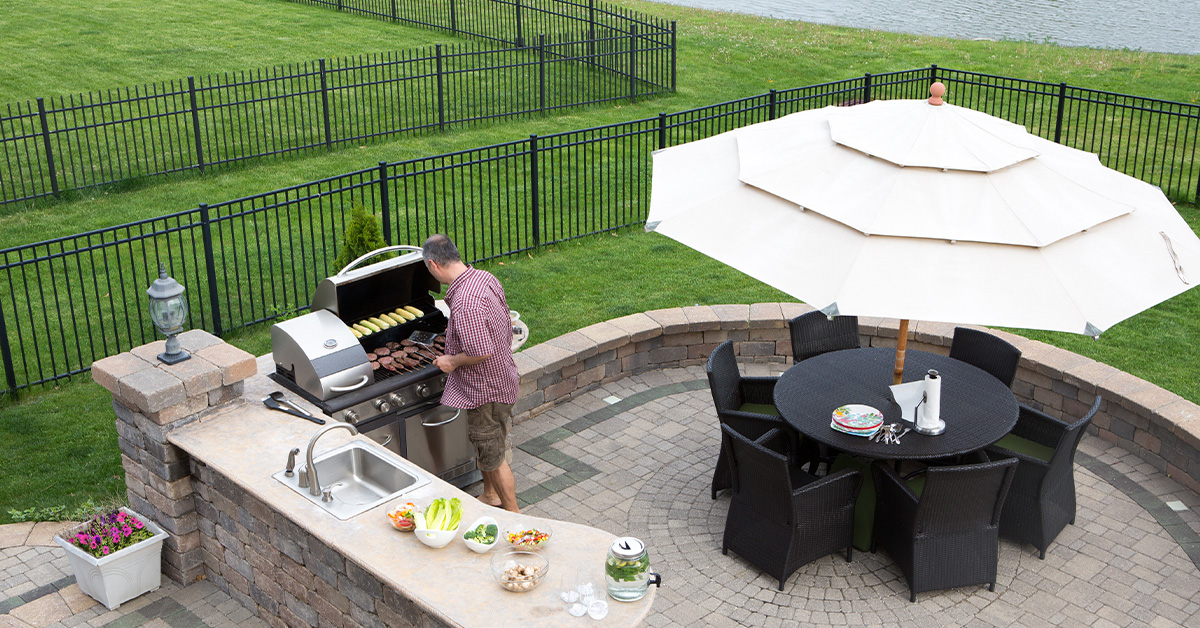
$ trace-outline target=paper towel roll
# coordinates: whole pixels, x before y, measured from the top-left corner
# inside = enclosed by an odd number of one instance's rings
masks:
[[[918,420],[921,427],[928,430],[934,430],[944,425],[940,420],[940,395],[941,379],[936,370],[930,370],[925,377],[925,401],[921,409],[921,415]]]

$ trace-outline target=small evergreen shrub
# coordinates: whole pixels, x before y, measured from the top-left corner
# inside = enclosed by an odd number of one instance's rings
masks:
[[[386,246],[379,221],[371,214],[367,212],[361,203],[356,201],[351,208],[351,217],[344,234],[342,246],[333,264],[334,273],[359,257],[369,252]],[[388,253],[377,256],[377,261],[394,257],[394,253]]]

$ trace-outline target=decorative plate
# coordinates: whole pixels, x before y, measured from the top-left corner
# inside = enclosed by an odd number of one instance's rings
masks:
[[[860,404],[848,404],[835,409],[832,416],[833,423],[846,430],[861,431],[876,430],[884,421],[884,417],[880,411],[872,407]]]

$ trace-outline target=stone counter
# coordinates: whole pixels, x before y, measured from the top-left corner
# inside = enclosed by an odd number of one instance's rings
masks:
[[[454,626],[487,628],[557,626],[576,621],[598,626],[634,626],[643,621],[653,603],[655,587],[638,602],[622,603],[608,599],[608,616],[600,621],[570,617],[557,593],[583,579],[604,591],[603,564],[609,544],[619,535],[571,522],[541,520],[493,508],[381,448],[431,483],[346,521],[339,520],[270,476],[284,467],[289,450],[299,446],[302,456],[311,437],[323,426],[263,407],[261,399],[280,387],[264,375],[274,364],[250,355],[221,343],[223,361],[198,358],[171,367],[140,356],[150,351],[118,355],[96,365],[101,380],[113,393],[131,504],[172,533],[164,555],[164,573],[184,583],[204,576],[273,626]],[[459,538],[439,550],[422,545],[413,534],[394,530],[385,514],[393,505],[410,501],[423,507],[439,496],[463,500],[463,529],[480,516],[493,516],[502,531],[510,521],[548,522],[554,534],[544,551],[551,568],[540,586],[524,594],[503,590],[491,575],[490,559],[506,548],[501,540],[489,553],[475,554]],[[353,440],[372,441],[338,429],[321,437],[315,456]],[[132,394],[143,381],[155,383],[153,393]],[[221,377],[234,363],[245,378]],[[289,396],[320,417],[320,412],[289,392]]]

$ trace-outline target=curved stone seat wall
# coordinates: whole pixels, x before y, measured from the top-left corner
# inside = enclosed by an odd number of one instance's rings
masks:
[[[813,308],[796,303],[762,303],[750,305],[723,305],[671,308],[635,314],[592,325],[528,348],[514,355],[521,377],[520,399],[513,413],[519,422],[604,383],[652,369],[704,364],[710,352],[721,342],[732,339],[742,362],[790,362],[791,348],[786,321]],[[1200,495],[1200,406],[1128,373],[1060,348],[1004,332],[988,330],[1020,348],[1022,356],[1013,389],[1020,401],[1056,416],[1079,417],[1088,409],[1097,393],[1105,399],[1088,431],[1129,451]],[[908,348],[947,354],[954,328],[953,324],[915,322],[909,329]],[[859,327],[863,346],[895,347],[898,335],[898,320],[863,317]]]

